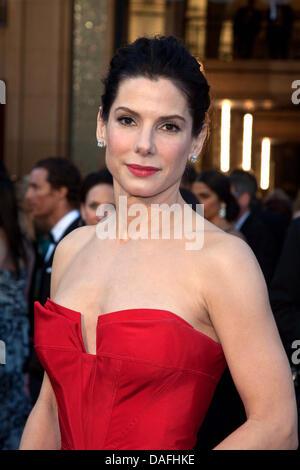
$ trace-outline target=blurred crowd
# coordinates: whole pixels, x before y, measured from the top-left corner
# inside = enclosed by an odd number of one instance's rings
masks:
[[[51,270],[55,248],[62,238],[75,229],[84,225],[94,225],[106,215],[99,216],[96,211],[100,204],[114,204],[113,178],[106,168],[83,177],[78,169],[67,158],[51,157],[38,161],[27,176],[16,182],[12,181],[3,164],[0,169],[0,340],[5,342],[5,364],[0,362],[0,449],[17,449],[27,417],[38,396],[43,376],[43,370],[36,356],[33,346],[34,324],[34,302],[38,301],[43,304],[50,295]],[[254,173],[235,169],[228,174],[212,169],[197,173],[189,163],[180,183],[180,191],[184,200],[196,210],[199,203],[203,204],[205,218],[227,233],[240,238],[249,245],[256,257],[266,282],[273,314],[291,367],[299,407],[299,366],[295,357],[295,341],[300,340],[300,193],[294,199],[280,188],[271,191],[263,198],[259,197],[258,185]],[[245,421],[245,411],[227,368],[218,386],[210,408],[199,434],[198,447],[204,449],[213,447]]]
[[[248,59],[265,57],[274,60],[280,59],[297,58],[298,54],[297,47],[293,46],[292,42],[293,36],[297,36],[297,10],[290,5],[288,0],[276,0],[264,1],[269,4],[269,8],[261,8],[262,4],[256,0],[248,0],[237,9],[233,9],[232,17],[228,10],[229,4],[235,4],[234,0],[207,0],[207,19],[205,53],[205,58],[218,58],[220,45],[221,33],[225,21],[231,16],[233,39],[233,57],[237,59]]]

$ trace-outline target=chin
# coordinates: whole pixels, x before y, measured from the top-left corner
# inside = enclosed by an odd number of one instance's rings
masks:
[[[135,197],[139,197],[148,198],[156,196],[158,194],[164,190],[162,189],[157,187],[157,185],[152,184],[149,182],[144,182],[144,181],[140,183],[142,184],[130,184],[124,185],[124,188],[126,192],[130,195]]]

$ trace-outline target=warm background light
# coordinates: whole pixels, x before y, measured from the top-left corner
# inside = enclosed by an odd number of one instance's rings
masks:
[[[269,188],[270,178],[270,139],[268,138],[263,138],[262,142],[261,151],[261,166],[260,185],[261,189],[265,190]]]
[[[251,160],[252,138],[252,134],[253,116],[248,113],[244,115],[243,122],[243,147],[242,166],[243,170],[248,171],[251,169]]]
[[[221,171],[225,172],[229,171],[230,163],[230,122],[231,104],[229,100],[225,100],[222,102],[221,119],[221,146],[220,165]]]

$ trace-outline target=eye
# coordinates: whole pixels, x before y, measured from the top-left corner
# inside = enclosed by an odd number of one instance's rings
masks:
[[[175,133],[180,131],[180,130],[179,126],[173,123],[166,123],[162,125],[162,128],[165,128],[163,129],[169,132],[173,132]]]
[[[134,120],[130,117],[126,116],[122,116],[117,119],[119,123],[125,126],[132,126],[134,124]]]
[[[92,203],[89,205],[90,209],[95,210],[96,210],[99,205],[98,203]]]

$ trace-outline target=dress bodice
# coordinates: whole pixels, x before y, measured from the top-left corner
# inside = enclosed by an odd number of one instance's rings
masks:
[[[111,449],[115,450],[160,449],[192,449],[196,443],[197,434],[210,403],[216,386],[226,366],[226,362],[221,345],[197,330],[179,316],[167,310],[138,308],[116,311],[98,316],[96,354],[88,354],[85,349],[81,329],[81,313],[59,305],[48,298],[44,306],[35,301],[35,347],[40,361],[48,375],[56,396],[62,443],[62,449]]]

